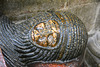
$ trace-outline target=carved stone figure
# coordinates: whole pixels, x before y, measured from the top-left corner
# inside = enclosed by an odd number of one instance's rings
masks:
[[[5,16],[4,15],[0,17],[0,48],[2,49],[4,56],[4,57],[6,61],[9,65],[9,66],[16,67],[20,67],[20,66],[24,67],[28,65],[29,64],[40,62],[44,63],[59,62],[59,63],[64,62],[68,62],[68,61],[73,59],[79,56],[83,53],[87,43],[88,35],[87,37],[87,32],[85,27],[81,20],[77,17],[69,12],[54,12],[50,11],[52,12],[43,12],[38,14],[37,16],[33,17],[30,18],[23,22],[19,23],[13,23]]]

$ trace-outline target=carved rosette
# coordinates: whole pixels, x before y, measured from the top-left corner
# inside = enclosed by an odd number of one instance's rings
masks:
[[[51,48],[56,46],[57,44],[58,41],[59,43],[60,35],[60,28],[58,22],[53,20],[48,20],[50,21],[40,23],[35,26],[31,34],[33,35],[31,35],[32,37],[33,42],[34,42],[40,46],[47,47],[47,48],[50,47],[51,47]]]

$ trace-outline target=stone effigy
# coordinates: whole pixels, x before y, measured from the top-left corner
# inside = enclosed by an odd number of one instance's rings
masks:
[[[0,48],[2,49],[4,56],[4,57],[6,61],[9,65],[9,66],[20,67],[20,66],[24,67],[30,64],[39,62],[44,63],[50,63],[55,62],[62,63],[67,62],[79,56],[83,53],[87,43],[88,35],[87,37],[87,32],[85,27],[81,20],[77,17],[69,12],[55,12],[49,11],[51,12],[44,12],[40,13],[36,16],[28,19],[26,19],[26,21],[19,23],[14,23],[9,20],[6,16],[1,16],[0,19]]]

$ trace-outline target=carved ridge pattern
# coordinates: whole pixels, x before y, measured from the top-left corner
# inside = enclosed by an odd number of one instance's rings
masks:
[[[0,19],[0,47],[2,48],[5,59],[8,64],[12,66],[17,66],[15,67],[21,66],[25,67],[26,66],[29,64],[37,62],[58,62],[60,61],[65,62],[79,56],[84,50],[87,42],[87,33],[83,23],[82,22],[79,18],[72,14],[68,12],[42,12],[44,13],[39,13],[37,16],[27,19],[26,22],[23,22],[19,24],[12,23],[7,17],[3,16]],[[44,33],[39,33],[39,36],[46,36],[48,34],[48,35],[52,35],[51,38],[50,42],[49,43],[44,45],[41,41],[38,44],[37,40],[34,39],[37,38],[33,35],[37,35],[34,32],[34,30],[37,31],[37,28],[40,29],[41,29],[41,25],[43,28],[44,26],[46,30],[42,30]],[[55,23],[56,26],[55,26],[53,30],[47,29],[44,25],[48,24],[50,22],[51,23]],[[54,45],[52,41],[51,45],[50,43],[52,39],[52,36],[57,40],[55,40],[55,44]],[[49,36],[46,38],[50,39]],[[52,31],[52,34],[50,32],[48,31]],[[39,24],[40,24],[40,28],[39,28]],[[45,33],[47,32],[49,32],[49,33]],[[54,26],[49,26],[52,27]],[[58,24],[58,28],[57,26]],[[55,31],[57,32],[54,32]]]

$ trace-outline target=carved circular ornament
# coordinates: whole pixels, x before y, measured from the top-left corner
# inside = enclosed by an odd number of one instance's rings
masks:
[[[50,20],[46,22],[42,22],[38,24],[37,24],[34,26],[32,31],[31,32],[31,36],[33,43],[34,43],[38,46],[47,47],[53,47],[57,46],[58,43],[60,39],[60,27],[57,21],[53,20]]]

